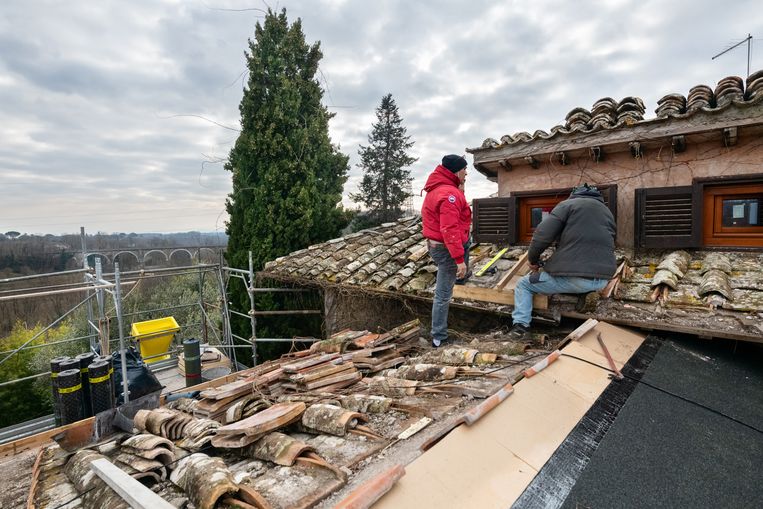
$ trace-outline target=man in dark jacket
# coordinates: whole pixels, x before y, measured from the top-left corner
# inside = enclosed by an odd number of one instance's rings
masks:
[[[432,345],[438,348],[447,338],[447,316],[454,285],[457,278],[463,278],[467,273],[467,265],[465,261],[465,248],[468,242],[471,219],[471,211],[462,190],[467,174],[467,162],[463,157],[456,155],[446,155],[439,166],[430,174],[424,189],[427,193],[422,208],[423,235],[427,238],[429,254],[438,267],[435,292],[432,311]]]
[[[536,229],[528,251],[528,262],[532,272],[519,280],[514,292],[515,308],[512,314],[513,324],[510,335],[519,339],[527,338],[531,319],[533,294],[549,295],[561,293],[580,294],[601,290],[616,271],[614,248],[616,229],[615,219],[596,188],[585,184],[574,189],[568,199],[558,204]],[[556,240],[558,244],[555,251],[540,271],[540,256]]]

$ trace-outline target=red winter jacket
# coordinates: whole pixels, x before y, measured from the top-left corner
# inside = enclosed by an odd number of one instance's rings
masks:
[[[431,173],[424,188],[427,193],[422,208],[423,234],[426,238],[444,243],[450,254],[457,264],[464,262],[464,250],[463,245],[468,241],[471,222],[471,210],[462,191],[458,189],[460,181],[456,175],[441,165],[440,165]]]

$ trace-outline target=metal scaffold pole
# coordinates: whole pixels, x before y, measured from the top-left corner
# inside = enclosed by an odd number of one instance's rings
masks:
[[[108,330],[105,312],[104,289],[100,288],[96,291],[96,297],[99,316],[98,328],[99,334],[99,338],[101,349],[101,355],[106,356],[110,355],[109,338]],[[96,269],[96,280],[101,281],[103,276],[101,260],[99,257],[95,259]]]
[[[123,322],[121,295],[121,290],[119,266],[118,262],[114,264],[115,270],[114,275],[115,279],[114,298],[118,323],[120,351],[122,376],[124,400],[124,403],[129,402],[129,397],[127,373],[126,353],[124,341]]]
[[[251,328],[251,335],[250,339],[252,348],[252,352],[253,366],[257,366],[256,332],[255,300],[254,297],[254,280],[253,259],[252,252],[248,251],[249,270],[247,286],[247,291],[250,302],[250,309],[249,313]]]
[[[201,324],[202,341],[204,344],[208,344],[208,338],[207,321],[205,305],[204,298],[204,274],[202,270],[199,270],[198,274],[199,290],[199,305],[201,309]]]
[[[220,264],[217,271],[218,284],[220,295],[220,307],[222,324],[222,334],[226,345],[230,346],[229,355],[233,360],[234,367],[234,371],[238,371],[238,366],[234,344],[233,335],[230,323],[230,314],[227,295],[227,287],[223,275],[223,259],[221,253],[220,260]]]
[[[81,246],[83,259],[83,267],[88,273],[90,269],[87,258],[86,236],[84,227],[80,227]],[[93,323],[93,311],[91,302],[87,302],[87,314],[88,326]],[[90,347],[91,351],[95,351],[95,341],[92,336],[90,339]],[[85,283],[89,282],[86,274],[84,278]],[[87,296],[91,297],[91,292],[87,291]]]

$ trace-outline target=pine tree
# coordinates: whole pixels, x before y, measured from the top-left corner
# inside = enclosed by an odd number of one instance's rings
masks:
[[[249,50],[246,54],[249,77],[239,108],[241,116],[241,131],[224,168],[232,172],[233,189],[225,204],[230,217],[226,229],[229,236],[226,259],[232,267],[248,268],[248,251],[252,250],[255,270],[260,270],[266,262],[316,243],[338,236],[347,221],[347,215],[339,205],[348,167],[348,157],[332,144],[328,132],[328,122],[332,116],[321,103],[323,91],[315,76],[322,56],[319,41],[311,45],[306,43],[300,19],[290,25],[284,8],[279,14],[269,9],[263,23],[256,23],[254,40],[249,40]],[[231,289],[234,306],[241,311],[249,309],[248,295],[241,284]]]
[[[363,205],[367,210],[369,223],[376,225],[398,219],[402,216],[404,203],[410,195],[409,185],[412,180],[408,167],[418,159],[409,155],[408,151],[414,144],[407,132],[397,106],[390,93],[382,98],[380,105],[376,110],[377,121],[372,126],[372,131],[368,137],[368,146],[360,146],[358,153],[360,157],[359,167],[363,169],[364,173],[358,192],[350,195],[353,200]]]

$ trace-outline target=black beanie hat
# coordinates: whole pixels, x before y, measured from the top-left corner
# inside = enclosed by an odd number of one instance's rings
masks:
[[[454,173],[456,173],[466,168],[467,166],[467,161],[462,157],[454,154],[450,154],[443,157],[442,162],[442,166]]]

